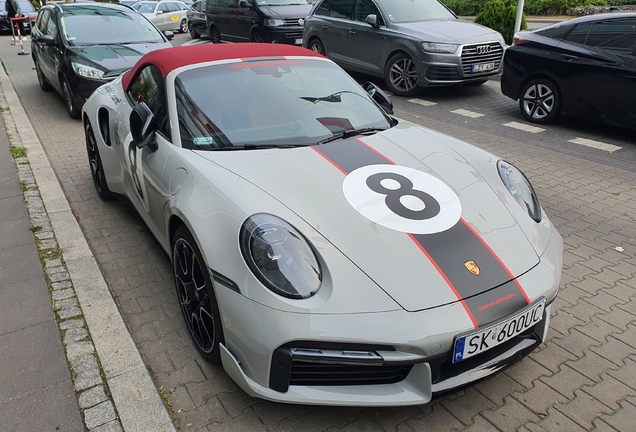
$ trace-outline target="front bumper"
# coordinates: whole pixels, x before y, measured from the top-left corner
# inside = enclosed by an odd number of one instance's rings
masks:
[[[279,27],[264,27],[264,37],[266,42],[294,45],[302,46],[303,31],[303,27],[297,26],[281,26]]]
[[[332,315],[292,313],[272,309],[254,302],[231,290],[218,287],[216,293],[221,307],[226,344],[220,348],[224,368],[236,383],[250,395],[273,401],[304,404],[362,406],[397,406],[423,404],[429,402],[433,396],[452,391],[497,373],[527,355],[546,338],[551,308],[546,308],[543,319],[534,327],[505,343],[463,362],[452,364],[451,355],[455,336],[468,330],[472,330],[472,326],[459,302],[420,312],[395,311],[378,313]],[[378,383],[368,380],[359,385],[346,380],[347,385],[338,385],[338,374],[349,373],[347,367],[336,372],[323,366],[343,364],[337,360],[323,359],[316,373],[327,372],[330,381],[321,386],[310,378],[304,386],[290,372],[285,383],[286,363],[292,362],[299,353],[302,358],[308,349],[292,352],[291,347],[325,347],[324,352],[338,347],[343,354],[346,350],[372,352],[380,358],[378,366],[395,369],[396,377]],[[552,238],[538,265],[518,278],[532,302],[543,295],[550,303],[556,296],[561,276],[562,256],[562,240],[554,228]],[[370,367],[370,363],[362,359],[358,364]]]

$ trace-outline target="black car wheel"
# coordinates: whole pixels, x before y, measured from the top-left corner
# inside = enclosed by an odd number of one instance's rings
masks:
[[[188,32],[188,23],[186,19],[182,19],[180,23],[179,31],[180,33],[184,33]]]
[[[105,200],[109,200],[113,198],[113,194],[109,189],[105,178],[102,164],[93,129],[88,119],[84,124],[85,132],[86,146],[90,170],[94,185],[99,196]]]
[[[417,82],[418,80],[416,66],[413,60],[406,53],[399,53],[392,57],[388,62],[385,68],[385,80],[388,87],[393,93],[399,96],[410,96],[416,94],[418,91]]]
[[[204,358],[215,363],[220,363],[220,351],[219,344],[223,342],[223,333],[219,311],[208,269],[204,261],[197,245],[189,231],[182,225],[177,230],[174,236],[172,258],[177,295],[185,321],[191,336],[197,348]]]
[[[313,51],[317,53],[322,55],[326,55],[325,52],[324,47],[320,40],[316,38],[313,38],[309,44],[308,48]]]
[[[38,62],[35,62],[36,72],[39,84],[42,90],[46,92],[50,90],[51,88],[50,84],[46,80],[40,66]]]
[[[73,94],[69,84],[66,78],[62,77],[61,80],[63,95],[69,116],[74,119],[78,119],[80,115],[80,111],[75,102]]]
[[[209,30],[210,40],[211,38],[212,43],[219,43],[221,40],[221,36],[220,32],[216,26],[211,26]]]
[[[200,37],[200,36],[196,31],[194,28],[191,23],[188,23],[189,32],[192,39],[199,39]]]
[[[537,78],[526,84],[523,89],[519,101],[520,110],[526,119],[535,123],[547,123],[553,120],[559,115],[561,107],[561,99],[559,91],[554,82],[546,78]]]
[[[263,35],[260,31],[257,30],[252,33],[250,38],[251,42],[260,43],[266,42],[265,41]]]

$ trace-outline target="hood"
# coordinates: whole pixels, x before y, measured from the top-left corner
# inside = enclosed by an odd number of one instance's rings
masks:
[[[401,123],[390,130],[370,136],[311,147],[233,152],[197,152],[202,156],[223,166],[265,191],[296,213],[320,233],[407,311],[418,311],[456,302],[504,285],[538,264],[539,259],[532,246],[502,201],[484,179],[454,147],[452,143],[409,123]],[[415,170],[445,186],[459,199],[460,205],[457,223],[451,228],[428,234],[410,234],[408,230],[392,229],[370,220],[353,207],[351,196],[343,188],[343,183],[354,175],[346,175],[354,166],[378,164],[388,160],[405,169]],[[457,203],[440,200],[441,214]],[[497,260],[508,270],[491,270],[491,264]],[[457,288],[448,283],[448,277],[467,286]],[[487,257],[489,249],[496,257]],[[379,153],[386,159],[378,160]],[[475,276],[473,263],[478,269]],[[327,266],[339,264],[327,262]],[[360,186],[361,195],[365,187]]]
[[[111,71],[119,71],[132,68],[143,55],[151,51],[164,48],[171,47],[171,43],[166,42],[148,43],[94,46],[77,46],[68,48],[85,62],[89,65],[95,65],[107,73]]]
[[[304,4],[294,5],[268,5],[258,6],[258,9],[267,17],[285,19],[294,19],[305,18],[308,16],[312,6],[304,2]],[[305,0],[299,0],[300,2]]]
[[[445,43],[476,43],[502,39],[496,31],[489,28],[476,24],[454,19],[446,20],[424,21],[408,23],[402,23],[397,25],[397,31],[406,34],[423,41]]]

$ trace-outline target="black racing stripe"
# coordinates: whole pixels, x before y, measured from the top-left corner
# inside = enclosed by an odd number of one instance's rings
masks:
[[[369,165],[384,164],[392,164],[394,163],[356,139],[325,144],[315,147],[316,150],[321,153],[348,174],[358,168]]]
[[[449,284],[451,288],[462,302],[475,326],[481,326],[502,318],[520,309],[528,304],[526,295],[491,249],[485,245],[481,238],[461,219],[455,226],[443,232],[432,234],[408,234],[427,256]],[[344,173],[349,173],[360,167],[377,164],[393,164],[392,161],[359,140],[350,140],[322,145],[314,148]],[[472,274],[463,263],[474,261],[481,271],[479,275]]]

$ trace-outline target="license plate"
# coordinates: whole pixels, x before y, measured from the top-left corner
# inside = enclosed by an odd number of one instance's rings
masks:
[[[295,42],[293,42],[297,45],[302,45],[302,43],[303,39],[301,38],[299,39],[295,39]]]
[[[493,70],[495,69],[495,65],[494,61],[489,63],[479,64],[472,65],[471,70],[472,73],[488,71]]]
[[[456,338],[454,346],[454,353],[452,362],[456,363],[482,353],[509,340],[540,322],[543,316],[546,300],[543,298],[533,304],[526,307],[513,316],[488,327]]]

